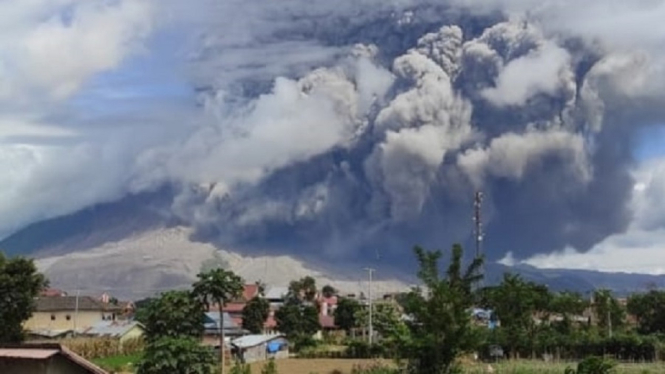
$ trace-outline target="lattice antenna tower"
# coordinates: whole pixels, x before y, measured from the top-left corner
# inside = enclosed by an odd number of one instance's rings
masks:
[[[474,205],[474,226],[475,248],[475,253],[476,259],[483,255],[483,251],[482,244],[483,246],[484,235],[482,221],[482,204],[484,197],[483,193],[480,191],[475,192]],[[480,270],[481,274],[485,273],[484,272],[484,266]]]

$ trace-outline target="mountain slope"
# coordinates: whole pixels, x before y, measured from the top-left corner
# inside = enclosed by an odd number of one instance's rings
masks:
[[[328,263],[323,259],[287,256],[268,252],[256,253],[250,256],[204,242],[194,240],[193,229],[177,224],[166,212],[170,199],[170,190],[162,190],[152,193],[130,197],[118,202],[106,204],[71,215],[34,224],[1,241],[0,248],[12,255],[27,255],[37,258],[38,267],[49,277],[52,285],[70,291],[79,290],[83,293],[94,294],[106,291],[123,298],[141,298],[169,289],[189,286],[200,270],[216,266],[220,266],[231,269],[250,282],[260,280],[272,285],[286,286],[292,280],[308,275],[314,276],[320,284],[328,283],[343,291],[357,293],[367,289],[366,274],[363,270],[363,264],[342,264]],[[527,279],[544,284],[555,290],[573,290],[585,293],[595,288],[610,288],[621,294],[645,289],[648,285],[665,286],[665,277],[640,274],[606,273],[593,271],[558,269],[540,269],[522,265],[511,267],[489,262],[486,266],[486,284],[498,283],[505,272],[517,272]],[[378,269],[372,291],[378,293],[400,291],[415,283],[415,270],[404,263],[396,264],[371,264]]]

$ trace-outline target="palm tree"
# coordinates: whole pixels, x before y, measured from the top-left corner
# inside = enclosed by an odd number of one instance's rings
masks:
[[[207,272],[198,274],[199,280],[193,284],[193,291],[196,296],[199,297],[208,308],[212,303],[216,303],[219,307],[219,315],[220,321],[219,325],[220,339],[221,369],[221,373],[224,374],[225,363],[224,346],[225,348],[224,315],[223,308],[228,301],[237,299],[242,295],[243,289],[243,280],[233,272],[218,268]]]

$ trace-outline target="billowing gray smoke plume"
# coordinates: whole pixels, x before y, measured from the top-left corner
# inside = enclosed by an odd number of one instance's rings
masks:
[[[127,28],[117,27],[117,55],[150,27],[140,22],[145,9],[160,9],[152,27],[169,26],[182,44],[188,63],[178,67],[197,91],[200,110],[181,110],[169,101],[144,112],[108,138],[93,132],[94,141],[72,154],[54,153],[47,163],[22,148],[15,150],[48,170],[34,166],[36,178],[19,176],[34,192],[29,199],[8,199],[3,210],[17,213],[10,224],[0,220],[0,233],[34,221],[168,184],[177,186],[171,210],[181,221],[196,228],[196,238],[239,250],[296,254],[340,260],[377,258],[402,260],[413,244],[442,248],[453,242],[472,243],[472,198],[477,189],[485,192],[486,253],[495,260],[510,252],[518,259],[569,247],[584,251],[610,235],[622,232],[631,224],[635,135],[645,126],[663,122],[662,23],[665,8],[661,1],[530,1],[482,1],[343,0],[324,2],[289,0],[274,2],[200,0],[191,4],[171,0],[155,3],[145,0],[141,8],[127,5],[116,12],[88,9],[100,19],[127,20]],[[71,75],[78,79],[60,82],[56,93],[67,96],[83,79],[74,73],[85,71],[72,62]],[[111,62],[91,53],[94,71],[115,66],[120,58],[112,54]],[[28,86],[40,87],[54,80],[46,76]],[[83,188],[74,181],[94,181]],[[660,214],[647,221],[662,223]],[[153,127],[137,125],[157,121]]]
[[[240,79],[232,85],[233,113],[225,112],[225,133],[204,132],[189,140],[199,154],[195,165],[186,163],[178,152],[171,170],[186,170],[184,179],[200,183],[198,188],[184,187],[173,206],[178,215],[198,228],[199,238],[239,248],[284,251],[341,258],[379,256],[399,259],[415,243],[439,247],[455,241],[472,243],[471,207],[474,190],[486,192],[486,253],[495,260],[509,251],[519,258],[569,247],[585,250],[611,234],[624,231],[632,217],[628,206],[633,184],[630,174],[632,134],[647,121],[637,112],[617,104],[627,99],[622,80],[641,64],[638,57],[611,54],[606,48],[585,39],[546,31],[528,18],[509,19],[492,12],[477,16],[447,7],[423,6],[399,13],[378,11],[355,23],[352,18],[305,18],[312,29],[284,26],[279,36],[286,40],[307,29],[309,38],[336,52],[336,58],[327,55],[327,65],[291,79],[278,78],[272,87],[259,79]],[[212,88],[207,94],[209,108],[226,110],[225,91]],[[237,92],[263,95],[246,103],[242,115],[237,115]],[[351,50],[334,48],[353,42]],[[202,168],[200,158],[209,163]]]

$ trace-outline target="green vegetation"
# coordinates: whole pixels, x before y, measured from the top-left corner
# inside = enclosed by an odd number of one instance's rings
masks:
[[[25,338],[22,326],[23,322],[30,318],[35,306],[35,297],[39,295],[40,291],[46,287],[48,283],[44,276],[38,272],[33,260],[19,257],[8,259],[0,251],[0,343],[11,343],[20,342]]]
[[[247,302],[242,312],[242,327],[254,334],[260,334],[264,328],[264,324],[270,313],[270,304],[265,298],[260,295]]]
[[[334,319],[335,323],[340,329],[344,330],[348,334],[350,334],[351,330],[360,326],[360,325],[356,317],[357,317],[361,308],[360,303],[354,299],[346,298],[340,298],[338,302],[337,307],[334,313]]]
[[[225,343],[223,308],[229,301],[236,300],[241,297],[243,290],[243,280],[233,272],[220,269],[215,269],[198,275],[199,280],[193,285],[193,292],[208,308],[213,302],[219,307],[219,318],[220,322],[219,326],[220,336],[220,350],[221,372],[223,374],[225,365],[225,356],[224,351]]]
[[[405,314],[411,317],[406,334],[396,337],[399,352],[403,352],[403,357],[406,361],[406,372],[416,374],[445,374],[459,372],[458,359],[462,354],[473,351],[481,343],[471,327],[469,311],[475,301],[471,287],[483,277],[477,273],[483,262],[482,258],[475,258],[465,270],[462,265],[463,251],[461,245],[453,245],[449,266],[444,276],[440,274],[439,261],[442,256],[440,251],[426,251],[418,246],[414,250],[420,266],[418,276],[426,290],[417,288],[412,291],[406,301]]]
[[[130,371],[141,359],[142,355],[139,353],[134,353],[136,354],[118,355],[110,356],[94,359],[93,358],[92,362],[101,367],[109,371],[117,372],[122,371]]]
[[[315,280],[310,277],[306,277],[300,280],[291,282],[287,296],[284,305],[276,311],[275,316],[277,326],[277,330],[286,335],[293,344],[294,352],[303,348],[314,346],[316,343],[311,336],[320,330],[319,312],[315,303],[315,299],[317,291]]]
[[[214,360],[212,352],[200,344],[204,326],[204,305],[193,293],[186,291],[170,291],[162,294],[159,298],[152,300],[146,308],[145,317],[145,337],[146,345],[144,353],[138,365],[138,374],[144,374],[171,373],[176,374],[208,374],[213,372]]]
[[[214,365],[215,361],[212,352],[207,348],[201,345],[199,340],[189,337],[162,337],[148,344],[144,354],[138,365],[138,374],[161,374],[165,373],[180,374],[210,374],[214,372]]]

